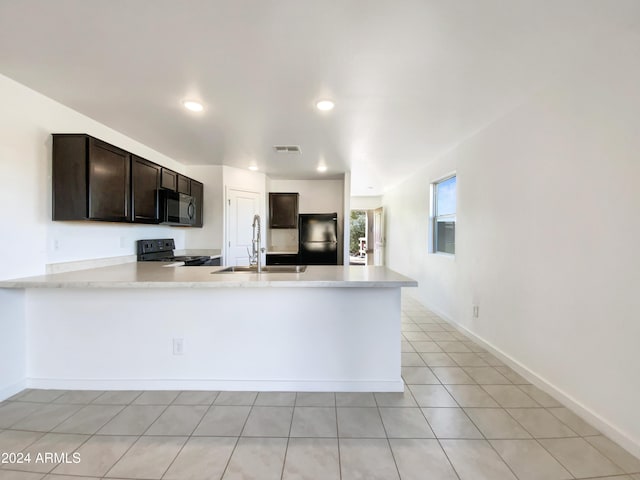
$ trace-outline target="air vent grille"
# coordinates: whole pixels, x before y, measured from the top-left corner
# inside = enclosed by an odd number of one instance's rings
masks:
[[[301,150],[299,146],[297,145],[276,145],[275,144],[274,149],[276,153],[287,153],[300,154]]]

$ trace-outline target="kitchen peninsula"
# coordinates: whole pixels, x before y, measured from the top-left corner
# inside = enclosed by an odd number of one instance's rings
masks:
[[[186,389],[288,391],[403,391],[400,373],[400,288],[417,286],[417,282],[383,267],[309,266],[304,273],[218,273],[223,267],[177,267],[154,263],[136,262],[118,265],[0,282],[0,289],[24,289],[25,315],[27,338],[27,387],[40,388],[85,389]]]

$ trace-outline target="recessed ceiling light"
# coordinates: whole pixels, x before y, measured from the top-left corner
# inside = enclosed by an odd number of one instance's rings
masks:
[[[258,170],[258,166],[255,165],[251,165],[247,168],[250,168],[248,169],[252,171],[256,171]]]
[[[317,167],[317,171],[320,172],[326,172],[327,170],[327,166],[325,165],[320,165]]]
[[[321,100],[316,103],[316,106],[319,110],[324,111],[329,111],[333,109],[335,105],[335,103],[331,100]]]
[[[189,110],[191,111],[198,112],[202,111],[203,109],[204,108],[202,104],[196,101],[192,100],[186,100],[182,102],[184,107]]]

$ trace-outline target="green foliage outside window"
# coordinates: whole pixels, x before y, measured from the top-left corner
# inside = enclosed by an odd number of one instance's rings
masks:
[[[359,239],[366,236],[366,212],[364,211],[352,210],[350,216],[350,254],[354,256],[359,254],[360,247]]]

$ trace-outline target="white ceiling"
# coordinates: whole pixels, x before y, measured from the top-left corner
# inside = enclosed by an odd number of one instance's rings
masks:
[[[574,59],[605,35],[638,27],[640,1],[634,0],[215,0],[0,0],[0,72],[185,164],[223,164],[246,168],[253,161],[270,176],[284,178],[329,178],[351,170],[353,195],[376,195],[410,175],[424,163],[456,145],[514,107],[571,64]],[[276,144],[300,144],[302,155],[276,155],[271,148]],[[184,98],[201,99],[206,111],[194,115],[180,105]],[[313,105],[320,98],[333,98],[337,105],[333,112],[318,112]],[[322,175],[314,169],[323,160],[329,169]]]

